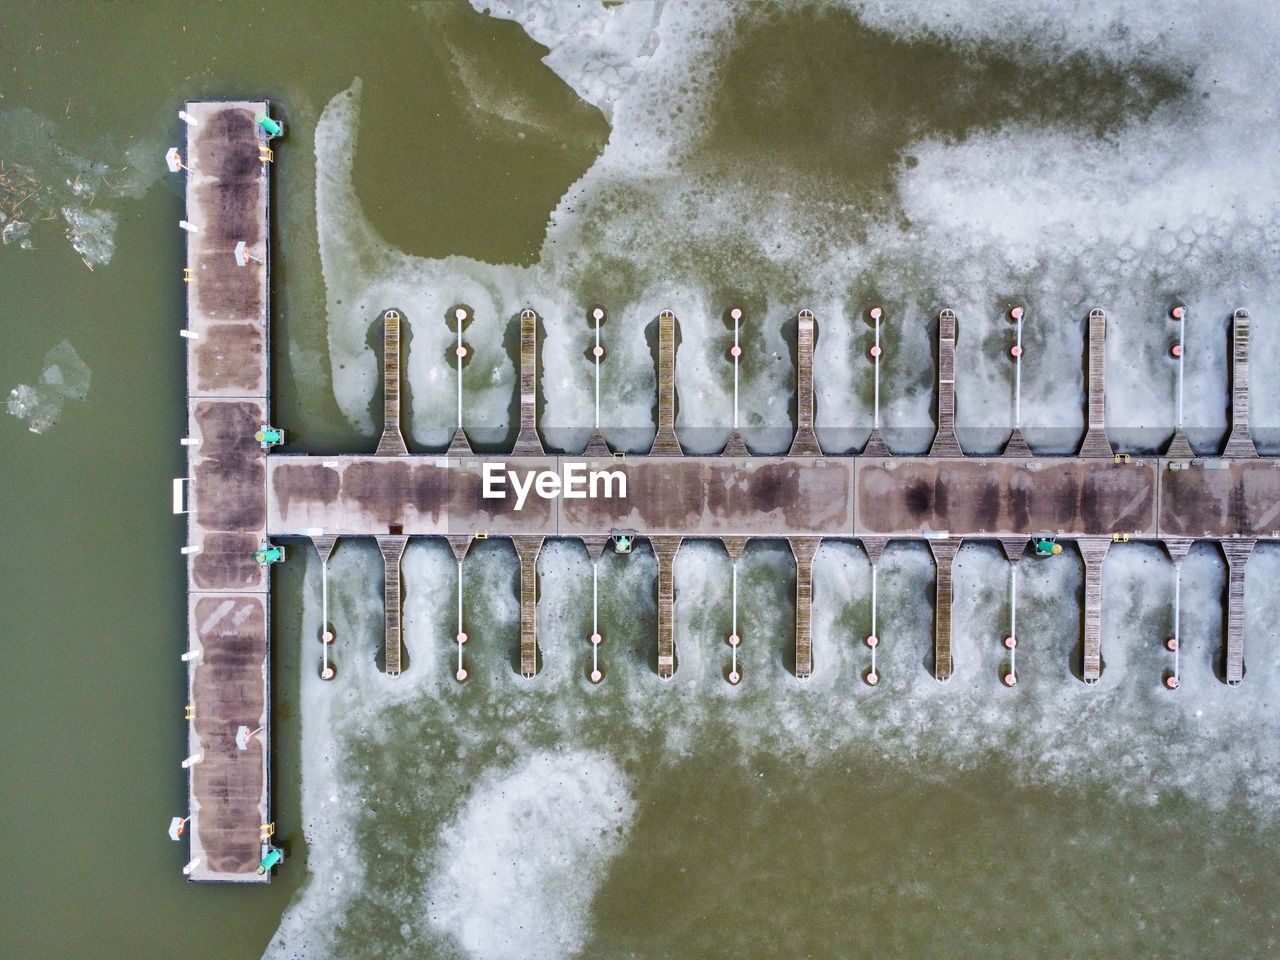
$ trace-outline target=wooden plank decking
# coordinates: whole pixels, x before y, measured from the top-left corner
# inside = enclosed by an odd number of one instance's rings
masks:
[[[821,538],[799,538],[793,537],[788,540],[796,565],[795,657],[795,675],[801,679],[807,679],[813,672],[812,641],[812,561],[821,544]]]
[[[384,344],[383,356],[384,428],[375,454],[379,456],[406,456],[408,452],[400,427],[401,404],[400,399],[401,373],[400,361],[401,357],[400,314],[394,308],[383,312]]]
[[[1079,457],[1112,457],[1113,449],[1106,433],[1105,414],[1105,356],[1106,314],[1100,309],[1092,309],[1088,318],[1088,375],[1087,430],[1079,451]]]
[[[519,563],[520,625],[520,673],[527,679],[531,679],[539,672],[540,658],[537,640],[537,562],[544,540],[543,536],[515,536],[513,540]]]
[[[955,432],[955,368],[954,364],[957,320],[955,313],[948,308],[940,312],[938,321],[937,414],[937,429],[929,453],[929,457],[962,457],[963,453]]]
[[[1224,667],[1224,680],[1232,686],[1242,683],[1244,675],[1245,577],[1246,565],[1253,551],[1256,541],[1252,539],[1233,539],[1221,541],[1221,547],[1228,563],[1228,603]]]
[[[1101,640],[1102,590],[1102,566],[1111,545],[1111,539],[1091,538],[1078,540],[1077,545],[1083,559],[1085,568],[1085,590],[1083,642],[1082,677],[1086,683],[1095,683],[1100,679],[1102,670]]]
[[[808,310],[801,310],[798,316],[797,342],[797,431],[789,451],[789,456],[822,456],[822,451],[814,431],[815,402],[813,378],[813,356],[816,333],[816,325],[813,313]]]
[[[674,560],[682,542],[682,537],[651,537],[651,544],[658,566],[657,589],[658,624],[657,649],[657,665],[659,678],[669,679],[673,676],[677,667],[674,628],[674,581],[673,568]]]
[[[384,665],[387,676],[396,677],[402,672],[402,642],[401,631],[402,609],[401,586],[401,561],[408,542],[408,536],[395,535],[377,537],[377,543],[384,560]]]
[[[935,638],[934,675],[939,682],[949,680],[953,673],[952,634],[952,602],[953,598],[952,571],[954,559],[962,543],[960,538],[930,539],[928,543],[936,565]]]
[[[518,456],[540,456],[545,453],[537,428],[537,340],[538,318],[534,311],[526,309],[520,314],[520,426],[512,454]]]
[[[1250,431],[1249,347],[1251,318],[1248,311],[1242,308],[1234,311],[1232,322],[1232,359],[1231,376],[1232,398],[1232,419],[1230,433],[1222,455],[1226,458],[1256,458],[1258,453]]]
[[[658,419],[657,430],[649,456],[680,456],[683,451],[675,430],[676,410],[675,371],[676,339],[676,319],[672,311],[663,311],[658,318],[659,355],[657,372],[658,390]]]
[[[267,571],[253,559],[267,527],[266,454],[253,435],[268,419],[268,168],[254,117],[269,110],[265,101],[187,103],[184,111],[196,122],[186,127],[186,220],[194,227],[186,235],[187,473],[188,682],[190,723],[188,731],[191,880],[266,882],[256,871],[270,820],[269,604]],[[240,751],[235,736],[241,725],[259,732]],[[243,241],[248,256],[243,267],[236,264],[235,247]]]

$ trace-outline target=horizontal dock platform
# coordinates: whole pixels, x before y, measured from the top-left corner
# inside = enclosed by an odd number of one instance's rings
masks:
[[[311,456],[273,454],[267,458],[267,529],[272,536],[333,535],[346,536],[475,534],[579,537],[632,528],[644,535],[698,537],[794,537],[799,536],[924,538],[944,535],[978,539],[1047,533],[1066,538],[1126,536],[1134,539],[1268,537],[1280,536],[1280,462],[1264,459],[1234,462],[1139,459],[1119,463],[1105,458],[962,459],[827,457],[641,457],[586,459],[581,457]],[[545,499],[531,491],[520,510],[510,481],[501,500],[482,497],[484,464],[500,465],[520,477],[546,470],[562,474],[568,464],[584,464],[586,470],[611,471],[626,478],[626,498]]]

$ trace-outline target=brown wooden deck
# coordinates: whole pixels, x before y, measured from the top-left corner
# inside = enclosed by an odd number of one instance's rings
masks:
[[[408,452],[400,427],[401,344],[400,325],[401,317],[398,311],[390,309],[383,312],[383,345],[384,428],[375,454],[379,456],[405,456]]]
[[[952,602],[953,598],[952,575],[953,562],[962,542],[959,538],[929,539],[928,544],[934,559],[936,568],[935,635],[934,675],[937,680],[944,681],[949,680],[954,670],[952,647]]]
[[[796,565],[795,655],[795,675],[801,679],[806,679],[813,673],[812,640],[812,561],[822,542],[820,537],[792,537],[788,540]]]
[[[658,624],[657,649],[657,672],[662,679],[669,679],[673,676],[677,666],[674,629],[674,581],[673,566],[675,557],[682,543],[682,537],[651,537],[651,545],[658,565],[657,590]]]
[[[268,291],[266,263],[268,239],[268,165],[264,160],[254,115],[268,111],[266,102],[189,102],[184,109],[197,123],[187,127],[186,218],[197,230],[186,234],[188,466],[186,490],[187,526],[188,625],[189,747],[190,879],[265,883],[257,871],[264,834],[270,833],[269,758],[270,714],[267,706],[269,635],[267,572],[253,558],[267,527],[266,455],[253,436],[268,419]],[[235,738],[240,725],[261,731],[240,751]],[[237,266],[234,247],[242,240],[251,259]]]
[[[537,641],[537,587],[538,583],[537,562],[544,540],[543,536],[515,536],[513,540],[519,564],[520,623],[519,627],[520,643],[520,672],[524,678],[534,678],[540,667],[540,656]]]
[[[683,450],[675,430],[676,408],[675,373],[676,339],[676,319],[672,311],[663,311],[658,318],[659,355],[657,372],[658,390],[658,418],[657,431],[650,452],[650,456],[680,456]]]
[[[402,641],[401,632],[402,610],[401,581],[401,562],[409,538],[405,536],[377,536],[377,544],[384,561],[384,668],[387,676],[398,676],[402,671]]]
[[[516,456],[541,456],[544,450],[537,428],[537,340],[538,318],[534,311],[526,309],[520,314],[520,365],[519,378],[520,400],[520,416],[519,429],[513,452]]]
[[[813,356],[816,333],[815,317],[810,310],[801,310],[798,316],[797,339],[797,430],[789,451],[789,456],[822,456],[822,451],[814,431],[815,402],[813,378]]]
[[[954,364],[957,317],[951,309],[945,309],[940,312],[938,320],[937,404],[937,430],[929,453],[929,457],[962,457],[963,453],[955,432],[955,369]]]
[[[1105,341],[1107,320],[1104,310],[1092,309],[1088,318],[1088,377],[1087,430],[1079,451],[1080,457],[1112,457],[1113,449],[1106,433],[1105,414]]]

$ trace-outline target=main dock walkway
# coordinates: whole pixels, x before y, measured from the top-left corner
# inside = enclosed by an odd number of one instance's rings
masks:
[[[461,570],[473,538],[510,537],[520,565],[519,673],[533,679],[542,668],[537,632],[538,558],[546,538],[581,538],[594,562],[615,532],[648,538],[657,562],[656,674],[670,680],[680,669],[674,610],[676,556],[687,538],[720,539],[735,565],[748,539],[786,539],[796,563],[794,673],[802,680],[817,670],[812,643],[813,560],[825,539],[860,540],[875,569],[891,539],[927,541],[937,567],[933,673],[944,682],[957,670],[952,647],[953,561],[967,539],[999,543],[1013,567],[1033,537],[1073,541],[1085,571],[1080,679],[1096,683],[1106,669],[1102,638],[1103,565],[1113,541],[1162,542],[1178,569],[1194,541],[1220,543],[1229,568],[1228,608],[1220,675],[1232,686],[1245,680],[1245,567],[1258,540],[1280,539],[1280,460],[1259,457],[1249,430],[1249,313],[1241,308],[1232,313],[1232,425],[1222,456],[1194,457],[1181,431],[1164,457],[1115,456],[1105,427],[1106,314],[1097,308],[1087,315],[1087,415],[1083,439],[1074,457],[1035,457],[1017,425],[1002,456],[967,457],[956,433],[955,347],[961,318],[948,308],[939,311],[936,368],[937,427],[929,456],[893,456],[876,425],[862,456],[828,456],[816,433],[814,362],[820,319],[807,310],[797,312],[796,433],[786,456],[751,456],[736,429],[721,456],[685,456],[678,434],[676,356],[680,346],[679,321],[670,310],[657,314],[657,424],[649,454],[615,458],[598,426],[587,451],[578,456],[547,454],[538,431],[538,314],[527,307],[519,316],[519,431],[511,455],[475,456],[460,423],[446,452],[411,454],[400,428],[402,314],[383,311],[384,430],[374,454],[319,457],[266,452],[279,435],[269,428],[268,181],[271,154],[259,124],[266,102],[187,103],[187,268],[188,470],[175,486],[175,511],[187,513],[189,745],[190,878],[253,882],[270,839],[269,578],[263,563],[279,557],[268,537],[309,537],[325,561],[341,537],[375,537],[383,558],[383,669],[393,677],[405,666],[401,638],[401,562],[410,537],[447,537]],[[613,474],[614,495],[577,499],[531,495],[519,506],[510,481],[498,498],[482,496],[485,467],[496,465],[522,479],[542,470],[564,475],[570,463]],[[459,622],[457,678],[466,680]],[[466,310],[456,309],[459,349]],[[1005,684],[1017,684],[1011,658]]]
[[[254,435],[269,418],[268,300],[268,165],[255,117],[267,113],[268,103],[258,102],[196,102],[186,104],[186,230],[187,348],[187,477],[175,487],[175,510],[187,512],[188,640],[188,758],[190,861],[185,871],[192,880],[258,882],[270,879],[256,871],[270,830],[269,763],[269,605],[267,573],[254,556],[267,531],[267,455]],[[237,745],[241,727],[254,734]]]

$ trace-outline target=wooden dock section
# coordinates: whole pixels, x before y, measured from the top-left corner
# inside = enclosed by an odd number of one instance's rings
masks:
[[[526,680],[535,677],[540,668],[540,654],[537,641],[537,601],[538,585],[537,562],[544,540],[543,536],[514,536],[513,542],[519,563],[520,621],[520,673]]]
[[[1221,546],[1229,567],[1228,603],[1224,665],[1224,679],[1231,686],[1239,685],[1244,678],[1245,575],[1246,565],[1253,551],[1256,541],[1252,539],[1233,539],[1221,541]]]
[[[1105,415],[1105,355],[1106,315],[1102,309],[1091,309],[1088,319],[1088,373],[1087,430],[1079,451],[1079,457],[1112,457],[1114,452],[1106,432]]]
[[[534,310],[526,309],[520,313],[520,421],[519,430],[513,450],[514,456],[540,456],[545,453],[537,428],[537,340],[538,318]]]
[[[659,678],[671,679],[677,667],[674,630],[674,583],[673,566],[675,557],[682,543],[682,537],[651,537],[651,546],[658,564],[657,591],[658,623],[657,650],[657,665]]]
[[[1256,458],[1258,454],[1250,430],[1249,346],[1251,317],[1247,310],[1241,308],[1234,311],[1232,319],[1232,362],[1231,375],[1232,397],[1232,419],[1230,433],[1222,454],[1223,458]]]
[[[800,679],[807,679],[813,672],[812,643],[812,561],[822,542],[821,538],[800,538],[792,537],[788,540],[796,565],[795,659],[795,674]]]
[[[267,882],[256,871],[270,832],[269,600],[267,571],[254,559],[267,527],[266,453],[254,437],[269,415],[268,295],[268,156],[255,117],[269,111],[266,101],[186,103],[186,265],[187,477],[175,494],[175,510],[187,512],[187,577],[188,759],[190,861],[185,873],[197,881]],[[256,732],[239,750],[236,734],[242,726]],[[244,266],[237,263],[237,245],[243,242]]]
[[[675,375],[676,333],[676,319],[672,311],[663,311],[658,318],[659,355],[657,372],[658,390],[658,419],[657,430],[649,456],[679,456],[684,453],[675,430],[676,410]]]
[[[383,312],[383,345],[384,429],[376,450],[377,456],[406,456],[408,452],[400,427],[401,405],[400,401],[401,369],[400,326],[401,316],[397,310],[389,309]]]
[[[816,325],[813,313],[808,310],[801,310],[798,316],[797,340],[797,431],[789,451],[789,456],[822,456],[822,451],[814,431],[815,404],[813,374],[813,356],[816,337]]]
[[[953,595],[952,574],[953,562],[963,541],[958,538],[928,539],[928,544],[936,565],[935,640],[934,675],[938,681],[948,681],[953,673],[952,634],[952,605]]]
[[[955,313],[948,308],[939,313],[938,324],[937,411],[937,430],[929,453],[929,457],[960,457],[964,455],[955,432],[955,368],[954,363],[957,319]]]
[[[401,632],[402,610],[401,583],[401,561],[408,542],[408,536],[377,536],[377,543],[384,561],[384,666],[387,676],[394,677],[402,672],[402,639]]]
[[[1102,670],[1101,640],[1102,590],[1102,567],[1112,541],[1100,538],[1078,539],[1077,544],[1085,566],[1085,588],[1082,672],[1082,679],[1087,683],[1096,683],[1100,678]]]

